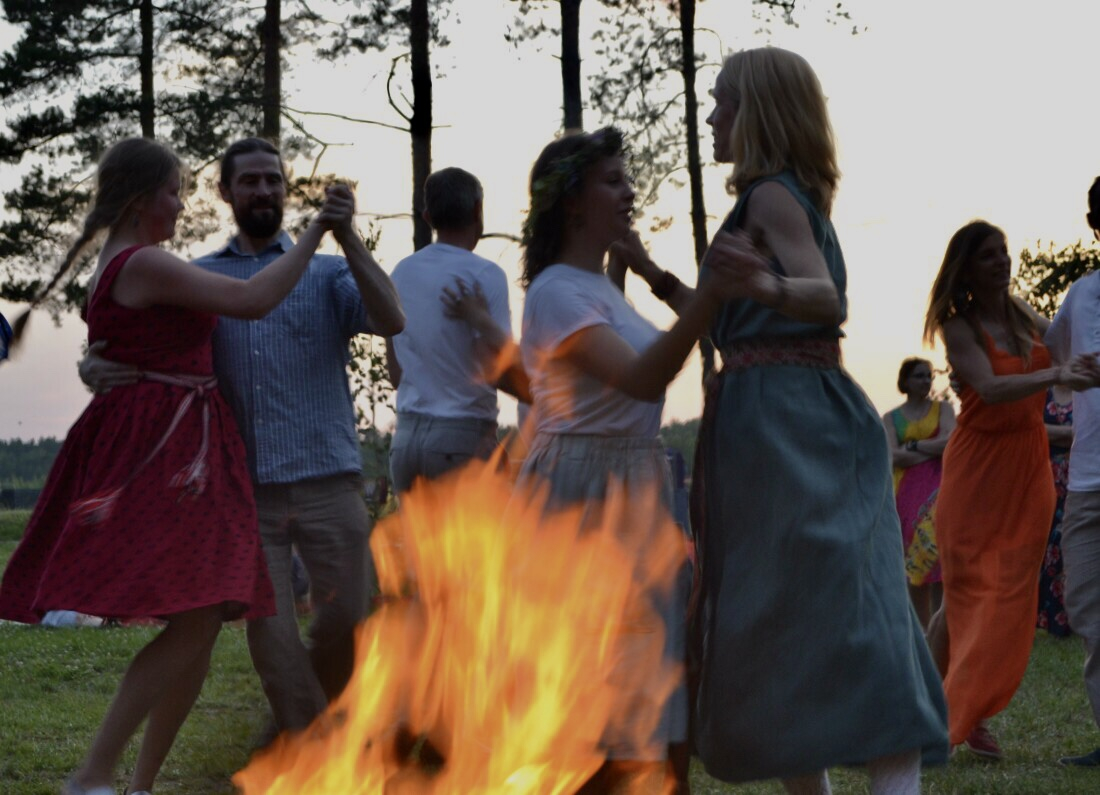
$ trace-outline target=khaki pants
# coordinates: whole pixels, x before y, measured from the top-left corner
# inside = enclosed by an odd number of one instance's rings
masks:
[[[462,466],[474,458],[487,460],[497,446],[497,426],[495,422],[469,418],[440,418],[410,413],[400,413],[398,417],[390,452],[390,470],[394,491],[399,494],[407,491],[418,477],[433,479]]]
[[[1065,590],[1064,599],[1071,629],[1083,638],[1087,654],[1084,670],[1086,689],[1096,723],[1100,727],[1100,492],[1069,492],[1066,499],[1062,532],[1062,553],[1065,577]]]
[[[356,473],[294,483],[256,486],[255,491],[261,537],[276,598],[277,615],[248,622],[247,635],[252,659],[280,731],[304,729],[342,691],[354,668],[354,630],[367,614],[371,599],[377,591],[377,579],[367,544],[372,523],[363,498],[362,478]],[[308,649],[300,636],[291,579],[292,544],[296,547],[310,578],[313,610]]]

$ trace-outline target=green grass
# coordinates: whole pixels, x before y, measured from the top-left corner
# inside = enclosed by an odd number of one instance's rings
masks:
[[[154,633],[150,628],[53,630],[7,624],[0,627],[0,749],[0,794],[54,795],[61,781],[78,763],[130,658]],[[1006,751],[1006,760],[997,764],[981,763],[962,751],[947,767],[925,771],[923,792],[983,795],[1089,794],[1100,792],[1100,771],[1063,769],[1055,763],[1062,754],[1089,750],[1099,743],[1079,678],[1083,654],[1076,640],[1062,641],[1039,635],[1025,682],[1010,707],[990,723]],[[180,735],[158,783],[157,795],[220,795],[234,792],[228,778],[246,763],[252,743],[264,724],[265,703],[249,661],[243,630],[231,626],[221,633],[209,679],[198,703]],[[775,781],[734,786],[712,780],[697,765],[693,772],[693,789],[696,794],[779,795],[783,790]],[[830,773],[837,793],[867,793],[867,778],[861,771],[838,769]],[[132,768],[134,745],[123,762],[123,771]]]
[[[130,659],[157,631],[148,628],[55,630],[0,623],[0,795],[56,795],[61,782],[79,762]],[[993,764],[980,762],[963,751],[946,767],[925,771],[923,791],[931,795],[1040,795],[1051,793],[1090,795],[1100,792],[1100,771],[1063,769],[1055,761],[1067,753],[1081,753],[1100,745],[1100,734],[1094,726],[1080,677],[1084,654],[1077,639],[1060,640],[1038,634],[1025,680],[1011,705],[990,722],[1007,755],[1005,761]],[[266,704],[250,662],[243,630],[233,625],[221,632],[205,689],[182,731],[158,781],[157,795],[227,795],[234,791],[229,777],[247,762],[249,752],[266,719]],[[696,763],[691,780],[695,794],[778,795],[784,791],[776,781],[732,786],[709,778]],[[0,512],[0,568],[5,564],[19,536],[27,512]],[[869,789],[862,771],[838,769],[830,772],[836,793],[867,793]],[[133,763],[136,743],[132,743],[118,776],[120,790]]]
[[[79,762],[130,659],[158,630],[147,628],[101,629],[49,629],[8,624],[0,625],[0,730],[0,793],[26,795],[56,795],[62,781]],[[229,626],[221,633],[204,691],[185,725],[158,780],[157,795],[233,793],[228,777],[247,762],[252,739],[259,733],[265,719],[265,701],[250,662],[243,629]],[[135,742],[122,762],[122,770],[132,770]]]

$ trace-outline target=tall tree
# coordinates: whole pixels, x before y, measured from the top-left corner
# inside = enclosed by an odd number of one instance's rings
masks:
[[[515,17],[506,38],[514,44],[552,34],[560,40],[560,53],[559,57],[562,82],[562,92],[563,130],[583,130],[583,96],[581,74],[580,41],[580,18],[581,0],[518,0],[518,5]],[[558,27],[549,26],[543,13],[546,9],[556,5],[559,19]]]
[[[7,216],[0,226],[0,258],[3,262],[0,295],[19,301],[36,291],[41,277],[72,233],[81,207],[88,199],[88,166],[114,140],[136,134],[167,139],[188,161],[203,163],[213,159],[230,133],[251,126],[241,122],[258,117],[258,82],[251,71],[256,51],[247,16],[233,13],[215,0],[172,0],[156,7],[151,0],[98,0],[94,2],[35,0],[3,0],[5,18],[19,31],[19,39],[0,58],[0,88],[6,129],[0,132],[0,161],[23,169],[22,183],[3,197]],[[83,291],[73,286],[64,296],[74,301]]]
[[[263,74],[262,107],[263,119],[262,136],[274,142],[280,141],[282,101],[281,74],[282,32],[281,0],[266,0],[265,13],[261,28],[261,34],[263,50]]]
[[[409,122],[412,151],[413,190],[412,209],[414,228],[414,249],[418,250],[430,244],[433,232],[420,211],[424,206],[424,183],[431,171],[432,113],[432,81],[430,61],[430,23],[427,0],[411,0],[409,12],[409,30],[413,95],[412,113]]]
[[[561,15],[561,65],[563,92],[563,128],[567,130],[574,129],[579,130],[583,129],[583,107],[581,87],[581,63],[579,46],[580,36],[580,12],[581,0],[559,0]]]
[[[414,248],[419,249],[431,242],[431,229],[421,217],[423,206],[423,184],[431,169],[431,146],[433,127],[432,99],[433,81],[430,53],[433,46],[447,46],[448,40],[440,34],[439,23],[449,7],[449,0],[437,0],[430,4],[428,0],[350,0],[362,12],[350,15],[337,26],[319,54],[333,59],[344,56],[349,51],[384,51],[397,43],[406,43],[409,49],[393,59],[387,82],[387,92],[391,108],[398,114],[411,138],[412,171],[413,175],[412,205],[413,237]],[[399,87],[405,79],[410,80],[412,99],[408,99]],[[407,59],[410,66],[407,77],[400,69]]]

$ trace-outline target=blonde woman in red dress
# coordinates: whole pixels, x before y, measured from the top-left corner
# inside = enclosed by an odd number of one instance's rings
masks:
[[[272,310],[296,283],[346,197],[336,190],[294,248],[246,281],[209,273],[158,247],[172,237],[181,208],[181,163],[167,147],[148,139],[127,139],[112,146],[98,163],[96,199],[60,269],[36,303],[61,282],[81,252],[101,230],[108,230],[90,286],[86,315],[90,343],[108,339],[110,357],[141,369],[142,380],[96,395],[69,432],[0,586],[0,618],[35,624],[49,610],[65,609],[114,618],[160,617],[166,627],[134,657],[82,763],[62,789],[63,795],[115,795],[115,768],[127,742],[143,721],[147,723],[127,794],[147,794],[204,681],[215,640],[224,620],[273,614],[273,594],[262,552],[244,448],[232,415],[213,377],[210,338],[219,315],[256,318]],[[26,313],[14,324],[17,340],[26,323]]]

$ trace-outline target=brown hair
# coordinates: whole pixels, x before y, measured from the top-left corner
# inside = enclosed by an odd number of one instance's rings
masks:
[[[930,371],[932,370],[932,364],[929,360],[918,357],[909,357],[902,361],[899,371],[897,381],[897,387],[899,392],[906,394],[905,382],[916,367],[922,364],[927,365]]]
[[[624,155],[624,142],[622,133],[614,127],[606,127],[591,133],[576,133],[568,134],[550,143],[543,149],[532,168],[529,182],[530,206],[523,228],[523,271],[520,282],[526,289],[541,271],[555,262],[563,244],[566,225],[565,199],[580,194],[587,169],[604,158]]]
[[[129,138],[116,143],[103,154],[97,166],[95,195],[92,206],[84,219],[81,232],[66,252],[56,273],[32,301],[30,306],[13,323],[12,348],[17,344],[24,330],[31,311],[47,299],[68,274],[84,249],[104,229],[114,229],[125,219],[136,202],[158,190],[181,165],[179,158],[170,148],[154,140],[145,138]]]
[[[965,320],[971,329],[977,342],[984,348],[981,325],[971,310],[973,297],[970,291],[969,274],[972,261],[981,245],[992,235],[1005,236],[1001,229],[983,220],[975,220],[956,231],[950,239],[939,271],[930,292],[924,328],[924,342],[934,344],[936,333],[942,334],[943,325],[951,318],[959,317]],[[1006,292],[1006,315],[1014,354],[1029,360],[1030,341],[1036,332],[1035,322],[1019,299]]]
[[[250,137],[235,141],[227,148],[221,159],[219,180],[221,185],[230,186],[235,169],[235,158],[240,155],[261,152],[274,155],[278,158],[280,169],[283,173],[285,180],[285,168],[280,150],[269,140],[257,137]]]

